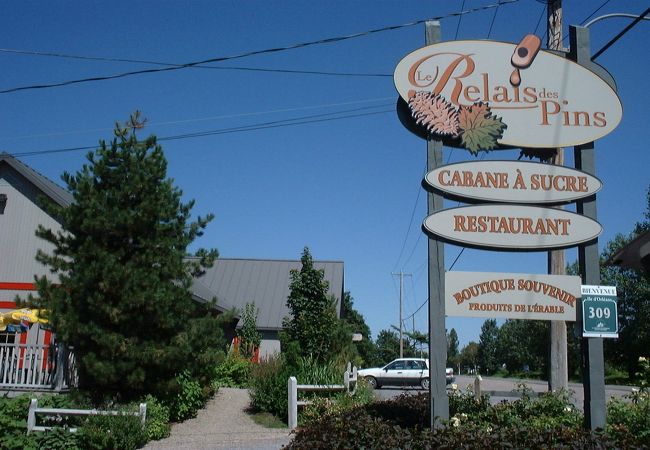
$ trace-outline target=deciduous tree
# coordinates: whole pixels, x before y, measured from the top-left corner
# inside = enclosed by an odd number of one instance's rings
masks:
[[[292,316],[284,319],[283,323],[284,331],[282,342],[283,346],[299,353],[304,356],[311,356],[319,362],[325,362],[330,358],[338,319],[335,309],[335,299],[327,294],[328,288],[328,283],[324,278],[324,271],[315,269],[310,251],[305,246],[301,258],[302,266],[300,270],[291,270],[290,294],[286,302]]]

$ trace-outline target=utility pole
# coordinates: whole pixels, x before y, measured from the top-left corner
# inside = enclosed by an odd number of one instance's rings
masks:
[[[403,280],[404,276],[412,276],[412,274],[400,271],[399,273],[392,273],[393,277],[399,275],[400,279],[399,298],[399,340],[400,354],[400,358],[403,358]]]
[[[554,391],[568,388],[567,336],[566,321],[550,321],[549,390]],[[562,39],[562,0],[547,0],[547,48],[551,50],[563,50]],[[555,250],[548,253],[548,274],[561,275],[566,275],[564,250]],[[557,148],[551,163],[555,165],[564,165],[564,148]]]

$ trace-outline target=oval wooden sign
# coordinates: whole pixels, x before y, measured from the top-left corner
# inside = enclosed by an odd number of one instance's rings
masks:
[[[480,201],[541,204],[556,204],[569,202],[596,194],[602,187],[601,181],[592,175],[570,168],[556,165],[517,161],[471,161],[442,166],[426,174],[425,181],[428,185],[447,196]]]
[[[504,204],[484,204],[446,209],[428,216],[423,223],[424,232],[461,245],[480,248],[517,251],[544,250],[569,247],[593,240],[601,234],[602,228],[598,222],[584,216],[560,209]]]
[[[396,67],[393,80],[400,97],[409,104],[411,112],[417,123],[429,133],[451,145],[463,147],[475,152],[505,146],[547,148],[574,146],[593,141],[606,135],[616,128],[622,118],[622,105],[614,89],[596,74],[582,66],[558,55],[539,49],[539,45],[525,50],[529,57],[521,59],[523,39],[520,44],[490,41],[449,41],[421,48],[405,56]],[[524,46],[535,45],[530,38]]]

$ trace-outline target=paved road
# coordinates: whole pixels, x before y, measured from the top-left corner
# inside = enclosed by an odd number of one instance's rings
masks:
[[[204,409],[199,412],[197,417],[172,426],[170,437],[162,440],[150,442],[143,448],[149,450],[174,450],[178,449],[207,450],[277,450],[291,441],[288,428],[282,429],[269,429],[255,423],[245,411],[249,407],[250,398],[247,390],[243,389],[220,388],[216,396],[210,400]]]
[[[510,400],[516,399],[515,394],[511,392],[517,388],[520,383],[524,383],[534,391],[539,393],[548,391],[548,386],[546,381],[522,379],[499,378],[483,377],[482,384],[482,391],[491,395],[491,403],[495,404],[505,399]],[[420,388],[405,388],[401,389],[384,388],[375,391],[375,396],[379,399],[385,399],[392,398],[403,393],[413,393],[413,394],[425,392]],[[574,403],[578,408],[582,410],[584,403],[584,391],[581,383],[569,383],[569,389],[572,393]],[[606,385],[606,394],[608,399],[614,397],[619,398],[630,393],[633,387],[628,386]],[[459,389],[465,390],[468,385],[473,385],[474,381],[474,376],[456,376],[456,383]]]

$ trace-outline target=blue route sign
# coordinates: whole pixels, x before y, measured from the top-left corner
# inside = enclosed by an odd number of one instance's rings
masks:
[[[583,337],[618,338],[617,294],[615,286],[603,286],[581,285],[582,299]]]

